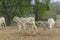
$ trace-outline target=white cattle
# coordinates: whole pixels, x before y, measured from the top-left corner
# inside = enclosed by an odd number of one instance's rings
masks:
[[[55,22],[53,18],[49,18],[48,20],[48,24],[50,31],[52,28],[53,27],[54,27]]]
[[[19,31],[20,31],[22,26],[20,25],[23,25],[24,30],[27,22],[28,23],[32,25],[32,29],[35,33],[34,27],[35,28],[37,32],[37,28],[35,24],[35,20],[34,17],[22,18],[24,17],[18,18],[20,17],[14,17],[13,20],[14,21],[16,22],[18,27],[19,27]]]
[[[5,19],[4,17],[0,17],[0,28],[1,26],[5,27],[6,26]]]

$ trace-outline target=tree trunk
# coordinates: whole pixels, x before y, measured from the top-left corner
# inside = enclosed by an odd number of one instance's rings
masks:
[[[38,17],[38,12],[36,10],[35,15],[35,21],[38,21],[39,15]]]
[[[7,16],[6,17],[6,22],[7,26],[10,26],[11,24],[10,18]]]
[[[33,13],[35,16],[35,21],[38,21],[39,16],[38,12],[35,7],[36,6],[32,5],[33,7]]]
[[[3,15],[6,15],[4,16],[6,20],[6,25],[8,26],[12,25],[11,24],[9,16],[10,17],[8,10],[8,6],[5,4],[4,0],[2,3],[3,7],[3,12],[2,10]]]

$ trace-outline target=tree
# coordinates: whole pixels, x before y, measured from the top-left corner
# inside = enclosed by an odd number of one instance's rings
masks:
[[[2,17],[3,15],[6,19],[6,22],[8,26],[11,24],[11,19],[15,16],[19,16],[19,17],[23,16],[24,13],[28,11],[29,11],[30,7],[30,1],[32,0],[0,0],[0,9],[1,7],[0,12]]]
[[[8,26],[11,24],[11,20],[12,20],[14,16],[24,17],[24,14],[31,10],[32,9],[31,0],[0,0],[0,13],[2,17],[3,15],[6,19],[6,22]],[[39,12],[39,14],[45,12],[45,9],[48,10],[49,8],[49,2],[51,1],[47,0],[46,3],[47,4],[41,3],[40,4],[39,0],[35,0],[36,3],[34,7],[35,13],[36,15],[35,16],[39,15],[38,14]],[[46,7],[47,8],[45,8],[45,7]],[[42,15],[43,14],[41,14],[41,15]]]
[[[50,4],[50,0],[42,0],[43,1],[35,0],[36,3],[35,10],[36,10],[36,12],[35,15],[37,16],[35,17],[36,21],[38,21],[38,19],[40,17],[41,18],[44,17],[46,11],[50,10],[50,7],[49,4]],[[38,15],[39,15],[39,16]],[[37,17],[38,16],[38,17]]]

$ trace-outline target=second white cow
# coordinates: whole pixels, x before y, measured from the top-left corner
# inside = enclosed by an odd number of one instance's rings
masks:
[[[13,20],[14,21],[16,22],[18,27],[19,27],[19,32],[21,29],[21,27],[23,27],[25,30],[26,23],[28,23],[32,25],[32,29],[34,33],[35,32],[34,28],[35,28],[37,33],[37,28],[35,24],[35,20],[34,17],[22,18],[24,17],[18,18],[20,17],[14,17]],[[24,25],[22,26],[20,25]]]
[[[49,18],[48,21],[48,26],[51,31],[52,27],[54,27],[55,22],[53,18]]]

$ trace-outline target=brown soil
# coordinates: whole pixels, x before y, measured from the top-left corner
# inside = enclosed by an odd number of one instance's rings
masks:
[[[9,26],[11,27],[6,27],[6,31],[5,29],[0,29],[0,40],[60,40],[60,28],[53,28],[53,30],[51,31],[48,30],[43,28],[44,27],[38,27],[38,33],[32,33],[32,31],[31,27],[26,27],[26,30],[24,30],[22,29],[19,33],[18,28],[17,26]],[[25,31],[25,32],[24,33],[24,31]]]

